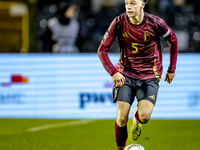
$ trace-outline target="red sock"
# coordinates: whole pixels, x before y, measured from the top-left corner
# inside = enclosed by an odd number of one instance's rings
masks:
[[[116,124],[118,123],[115,123],[115,138],[118,149],[119,150],[123,150],[126,144],[126,143],[128,136],[127,129],[127,125],[123,126],[125,127],[120,127]]]

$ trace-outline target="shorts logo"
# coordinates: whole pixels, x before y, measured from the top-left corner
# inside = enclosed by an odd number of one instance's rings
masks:
[[[119,87],[113,87],[113,102],[115,103],[117,98]]]
[[[151,96],[148,97],[155,101],[155,95],[151,95]]]
[[[147,30],[145,33],[144,31],[144,41],[147,42],[150,40],[150,34]]]

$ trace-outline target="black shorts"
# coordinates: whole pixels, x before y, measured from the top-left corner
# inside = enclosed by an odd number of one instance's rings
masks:
[[[125,80],[126,79],[123,86],[119,87],[113,87],[113,102],[116,103],[116,101],[123,101],[129,103],[131,106],[134,101],[135,97],[137,98],[138,102],[141,100],[147,100],[151,102],[155,105],[157,97],[157,95],[159,87],[159,81],[161,81],[157,78],[155,78],[144,80],[139,80],[131,78],[127,76],[125,76]]]

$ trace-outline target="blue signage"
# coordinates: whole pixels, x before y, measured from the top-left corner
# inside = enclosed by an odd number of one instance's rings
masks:
[[[58,118],[75,119],[79,118],[98,119],[116,119],[116,104],[113,103],[112,96],[112,88],[113,84],[112,79],[103,67],[97,55],[98,54],[0,54],[0,109],[0,118]],[[152,119],[200,119],[200,54],[178,54],[178,58],[176,76],[171,84],[164,82],[164,77],[169,64],[169,54],[163,54],[163,64],[164,70],[161,82],[156,105],[152,114]],[[119,58],[119,54],[109,54],[110,57],[113,64],[117,66]],[[132,113],[137,107],[137,100],[134,101],[129,117],[132,117]]]

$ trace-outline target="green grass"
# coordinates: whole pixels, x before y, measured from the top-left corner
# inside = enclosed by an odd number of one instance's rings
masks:
[[[114,120],[95,120],[91,122],[85,124],[77,125],[72,125],[66,124],[58,127],[41,130],[33,132],[29,130],[30,128],[52,124],[57,124],[76,121],[78,120],[56,119],[0,119],[0,150],[116,150],[115,138],[114,137]],[[127,145],[134,143],[138,143],[145,147],[146,150],[199,150],[200,132],[200,120],[150,120],[147,125],[143,125],[142,133],[139,139],[135,142],[131,140],[130,135],[127,141]],[[129,132],[132,122],[130,119],[128,126]]]

